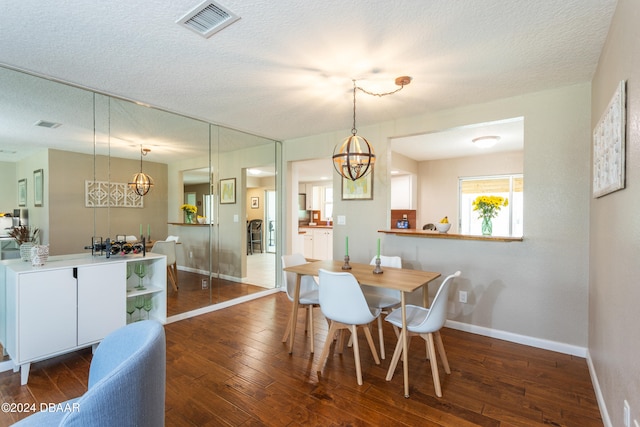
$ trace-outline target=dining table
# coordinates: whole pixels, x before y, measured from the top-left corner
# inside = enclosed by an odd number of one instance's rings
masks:
[[[374,265],[359,263],[349,263],[350,269],[343,269],[345,263],[341,261],[327,260],[318,260],[295,266],[287,267],[282,270],[295,273],[297,276],[292,307],[289,343],[289,353],[293,352],[296,322],[298,309],[301,277],[305,275],[318,276],[318,271],[322,269],[333,272],[347,272],[352,274],[361,285],[365,285],[392,289],[400,291],[401,299],[402,327],[406,332],[406,295],[423,287],[423,305],[428,307],[428,283],[440,277],[441,273],[401,268],[383,267],[382,273],[374,273]],[[408,334],[403,333],[403,355],[404,397],[409,398],[408,357]]]

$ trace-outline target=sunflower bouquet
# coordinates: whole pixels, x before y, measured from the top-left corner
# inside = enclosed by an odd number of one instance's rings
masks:
[[[489,219],[493,218],[497,216],[501,208],[508,206],[508,199],[498,196],[478,196],[472,203],[473,210],[479,212],[479,218],[485,219]]]

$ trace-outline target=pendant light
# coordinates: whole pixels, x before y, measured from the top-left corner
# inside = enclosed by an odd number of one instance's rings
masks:
[[[401,87],[395,91],[384,93],[375,93],[369,92],[356,85],[356,80],[353,80],[353,126],[351,130],[351,135],[346,138],[339,147],[336,145],[332,159],[335,170],[343,177],[350,180],[355,181],[360,178],[364,177],[372,171],[374,166],[376,157],[373,148],[366,138],[357,135],[356,120],[356,90],[360,90],[367,94],[380,97],[395,93],[411,82],[411,78],[406,76],[396,78],[395,83]]]
[[[144,148],[140,147],[140,172],[135,174],[132,179],[128,184],[133,191],[140,196],[144,196],[150,191],[154,184],[152,177],[147,174],[143,173],[142,164],[142,157],[147,155],[147,153],[151,151],[149,148]]]

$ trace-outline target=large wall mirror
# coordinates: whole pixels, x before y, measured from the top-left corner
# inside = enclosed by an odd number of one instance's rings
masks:
[[[29,224],[41,229],[41,243],[49,245],[51,255],[86,254],[93,237],[144,236],[154,241],[176,235],[179,284],[177,292],[168,284],[167,314],[169,318],[211,305],[275,288],[278,284],[276,259],[280,249],[277,244],[279,185],[276,178],[280,143],[276,141],[54,81],[0,67],[0,213],[11,213],[20,208]],[[127,203],[126,196],[105,202],[107,183],[120,185],[124,192],[134,173],[142,170],[154,179],[154,187],[138,205]],[[249,248],[248,224],[251,219],[263,220],[263,247]],[[38,170],[44,171],[43,203],[35,203],[33,189],[33,173]],[[194,224],[187,224],[181,205],[192,201],[197,208]],[[221,200],[221,183],[233,183],[233,198]],[[21,201],[17,182],[25,178],[27,183],[26,201]],[[1,258],[13,257],[12,246],[8,245]],[[3,249],[9,240],[3,228],[0,234]]]
[[[391,139],[392,163],[392,179],[391,204],[392,210],[404,211],[408,210],[415,211],[416,219],[409,227],[420,229],[426,225],[436,223],[446,216],[451,224],[450,233],[481,235],[481,221],[478,217],[478,212],[473,210],[472,202],[479,195],[493,195],[509,199],[509,205],[501,209],[499,215],[495,220],[494,235],[522,237],[524,225],[522,219],[524,168],[523,156],[524,148],[524,118],[517,117],[486,123],[479,123],[436,132],[395,138]]]

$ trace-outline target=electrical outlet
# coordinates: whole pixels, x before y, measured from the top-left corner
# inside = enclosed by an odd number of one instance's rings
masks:
[[[459,302],[462,303],[467,303],[467,291],[459,291]]]
[[[623,413],[623,417],[624,427],[632,427],[630,426],[631,418],[631,413],[629,404],[627,400],[625,398],[624,402]]]
[[[191,251],[189,251],[189,258],[193,258],[193,252]]]
[[[201,282],[202,289],[207,289],[208,287],[208,281],[206,279],[202,279],[202,284]]]

